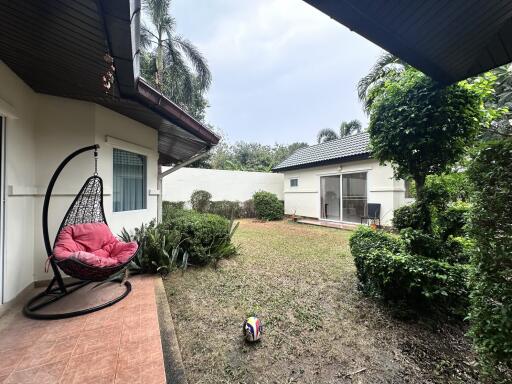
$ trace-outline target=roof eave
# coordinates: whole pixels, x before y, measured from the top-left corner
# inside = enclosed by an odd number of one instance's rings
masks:
[[[142,78],[137,78],[136,87],[135,98],[147,107],[167,117],[169,121],[185,129],[190,133],[205,141],[210,145],[217,145],[221,138],[207,128],[174,103],[168,98],[152,87]]]
[[[338,158],[331,159],[308,163],[285,167],[273,167],[272,172],[276,173],[300,169],[304,169],[323,166],[328,165],[346,163],[346,162],[370,159],[371,157],[371,152],[355,155]]]

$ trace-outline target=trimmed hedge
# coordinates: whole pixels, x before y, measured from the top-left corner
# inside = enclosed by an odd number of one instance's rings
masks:
[[[471,308],[469,317],[471,324],[470,333],[479,356],[485,374],[492,376],[494,382],[512,382],[512,215],[512,138],[484,144],[470,166],[468,173],[474,188],[471,232],[477,244],[477,249],[472,258],[474,269],[472,276]]]
[[[459,315],[464,315],[468,302],[468,280],[469,266],[461,264],[451,264],[447,262],[407,253],[401,239],[393,235],[361,226],[353,234],[350,239],[351,252],[354,257],[361,290],[369,295],[381,297],[387,300],[402,301],[413,307],[420,308],[426,306]]]
[[[282,201],[280,201],[276,195],[272,193],[264,191],[261,191],[254,193],[253,198],[256,215],[257,218],[263,220],[279,220],[283,218],[284,214],[284,205]]]
[[[164,224],[180,233],[182,237],[181,247],[189,254],[189,262],[198,265],[204,265],[215,262],[222,258],[228,257],[236,253],[236,248],[231,242],[231,222],[225,218],[215,214],[201,213],[190,210],[184,210],[178,215],[169,218]]]
[[[394,227],[398,230],[401,230],[407,228],[419,229],[424,227],[423,211],[421,212],[416,202],[408,205],[403,206],[394,210],[392,222]]]

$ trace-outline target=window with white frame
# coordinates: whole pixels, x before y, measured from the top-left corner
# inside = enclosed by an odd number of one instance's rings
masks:
[[[146,189],[147,179],[147,160],[146,156],[115,148],[113,150],[113,211],[117,212],[135,210],[146,209],[147,205]]]
[[[298,178],[291,178],[290,181],[290,187],[298,187]]]

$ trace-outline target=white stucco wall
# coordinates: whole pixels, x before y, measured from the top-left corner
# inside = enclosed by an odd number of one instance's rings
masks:
[[[390,225],[393,215],[393,210],[407,203],[405,196],[404,180],[394,180],[392,168],[388,166],[380,166],[377,160],[371,159],[304,169],[294,170],[284,172],[284,191],[285,213],[314,218],[320,218],[320,177],[324,176],[355,172],[367,172],[367,189],[368,203],[381,203],[381,219],[383,225]],[[298,178],[298,187],[290,187],[291,178]]]
[[[182,168],[167,176],[163,180],[163,200],[172,201],[189,201],[191,195],[194,190],[206,190],[212,194],[212,200],[216,201],[220,200],[243,201],[250,199],[254,193],[261,190],[270,192],[276,194],[279,199],[283,200],[283,175],[270,173],[220,170],[203,169],[193,168]]]
[[[157,131],[119,114],[96,104],[35,93],[5,65],[0,61],[0,113],[4,116],[9,108],[6,125],[6,213],[4,303],[10,300],[35,280],[51,279],[51,274],[43,272],[46,256],[42,236],[41,217],[44,194],[50,178],[58,164],[69,154],[78,148],[96,143],[100,145],[98,171],[104,182],[104,207],[108,222],[114,234],[118,234],[122,227],[132,228],[157,217],[157,178],[158,142]],[[114,213],[112,208],[113,148],[118,148],[142,154],[147,156],[147,209]],[[73,160],[64,170],[55,187],[49,210],[50,237],[52,241],[64,214],[87,177],[93,173],[93,152],[83,154]],[[12,117],[12,110],[17,115],[16,119]]]

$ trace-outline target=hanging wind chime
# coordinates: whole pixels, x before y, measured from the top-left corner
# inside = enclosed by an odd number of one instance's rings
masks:
[[[114,91],[113,90],[113,85],[115,80],[114,75],[115,71],[114,60],[112,56],[108,53],[106,53],[103,58],[105,62],[106,66],[106,70],[102,76],[102,85],[104,90],[107,95]]]

